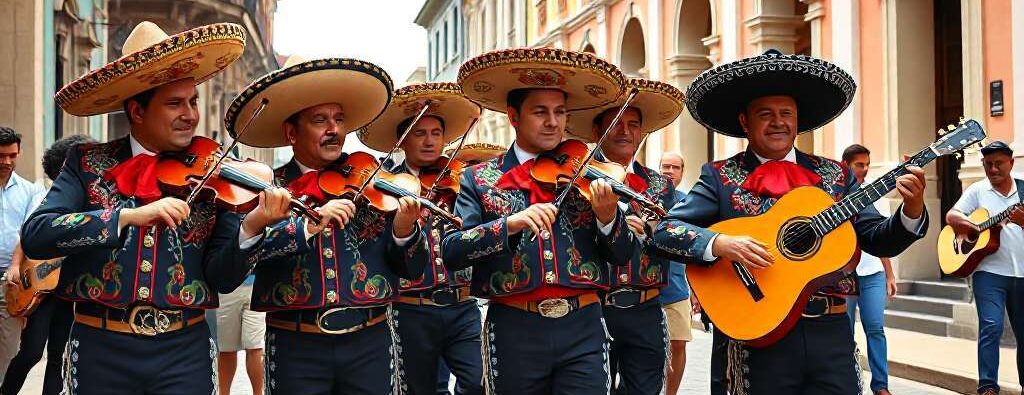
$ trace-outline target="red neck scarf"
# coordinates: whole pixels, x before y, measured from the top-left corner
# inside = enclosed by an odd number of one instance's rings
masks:
[[[772,160],[762,164],[749,174],[741,187],[759,196],[766,196],[774,198],[779,198],[794,188],[802,186],[815,185],[821,181],[820,176],[793,162],[781,160]]]
[[[145,205],[161,198],[162,194],[158,186],[155,172],[158,159],[155,155],[140,154],[120,163],[104,172],[103,178],[108,181],[113,181],[119,194],[126,197],[135,197]]]
[[[293,196],[306,196],[318,202],[323,202],[325,198],[322,191],[319,186],[318,181],[319,180],[318,171],[309,171],[292,181],[286,187]]]
[[[495,185],[498,188],[508,190],[521,190],[529,192],[530,196],[530,204],[552,202],[555,197],[554,191],[542,186],[533,179],[529,173],[535,159],[531,159],[519,165],[503,174]]]

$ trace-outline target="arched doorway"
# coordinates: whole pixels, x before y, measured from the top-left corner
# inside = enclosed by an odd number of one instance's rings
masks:
[[[712,66],[712,44],[715,40],[713,5],[710,0],[679,0],[675,28],[675,54],[669,57],[669,81],[684,92],[696,76]],[[714,159],[714,138],[712,133],[694,120],[685,109],[673,126],[667,129],[661,137],[664,151],[678,151],[683,155],[687,164],[684,169],[684,188],[694,184],[699,176],[700,168],[699,164]]]
[[[644,35],[643,29],[639,21],[635,16],[628,20],[624,26],[620,49],[620,57],[619,61],[620,67],[624,74],[630,77],[647,77],[646,62],[646,53]]]

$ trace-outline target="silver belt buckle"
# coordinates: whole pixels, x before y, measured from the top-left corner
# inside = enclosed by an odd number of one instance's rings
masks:
[[[135,306],[132,310],[129,316],[129,324],[133,333],[146,336],[154,336],[168,332],[170,329],[172,315],[181,315],[181,312],[175,312],[169,315],[167,311],[161,310],[153,306]]]
[[[371,318],[368,315],[365,322],[351,327],[339,329],[327,329],[323,327],[324,317],[333,313],[348,310],[351,308],[345,307],[336,307],[328,309],[317,315],[316,321],[316,325],[322,333],[335,335],[355,332],[365,328]]]
[[[632,308],[640,304],[640,300],[641,300],[643,296],[642,291],[636,289],[628,288],[621,288],[613,291],[607,294],[605,298],[607,305],[614,308],[625,309]],[[633,293],[637,294],[637,298],[638,302],[633,304],[625,305],[619,305],[616,301],[616,296],[617,294]]]
[[[547,299],[540,301],[537,305],[537,309],[541,316],[548,318],[559,318],[563,317],[569,313],[571,307],[567,299],[560,298],[554,299]]]

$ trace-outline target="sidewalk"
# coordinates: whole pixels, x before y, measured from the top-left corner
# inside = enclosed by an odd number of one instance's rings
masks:
[[[976,394],[977,382],[977,353],[975,340],[929,335],[916,332],[886,328],[886,332],[890,375],[926,383],[962,394]],[[1002,394],[1021,395],[1021,388],[1017,383],[1017,368],[1015,350],[1010,348],[1000,348],[999,378]],[[855,337],[861,354],[861,364],[866,368],[866,342],[860,323],[857,324]]]

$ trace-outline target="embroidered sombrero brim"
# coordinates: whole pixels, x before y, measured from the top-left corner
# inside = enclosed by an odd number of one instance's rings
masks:
[[[661,129],[672,123],[683,110],[683,94],[680,90],[669,84],[652,80],[635,78],[626,81],[626,91],[634,87],[638,89],[638,93],[629,106],[640,111],[642,117],[641,132],[647,134]],[[610,110],[617,111],[625,102],[627,95],[624,94],[612,104],[592,109],[570,112],[567,127],[567,131],[576,138],[588,142],[594,142],[593,128],[596,118],[606,111]]]
[[[498,145],[486,143],[473,143],[464,145],[460,151],[456,153],[454,159],[468,163],[478,163],[490,160],[498,157],[502,155],[506,152],[506,148]],[[454,150],[454,147],[445,152],[446,156],[451,157]]]
[[[458,84],[447,82],[439,83],[420,83],[398,89],[384,113],[364,129],[360,130],[357,135],[362,143],[376,151],[387,152],[391,150],[399,137],[398,126],[405,120],[415,116],[421,111],[426,100],[431,100],[430,106],[425,114],[442,118],[444,125],[443,145],[445,145],[457,139],[467,132],[474,120],[480,117],[481,107],[463,95]]]
[[[577,110],[602,106],[616,100],[623,91],[623,76],[618,67],[591,54],[552,48],[517,48],[492,51],[470,59],[461,65],[458,75],[458,81],[467,97],[488,109],[503,113],[507,110],[507,96],[510,91],[523,88],[538,88],[557,89],[567,93],[567,110]]]
[[[207,80],[240,57],[245,47],[245,31],[242,26],[231,23],[219,23],[200,27],[169,36],[152,22],[141,22],[130,34],[124,45],[125,55],[71,82],[59,90],[55,97],[56,103],[69,114],[85,116],[107,113],[122,109],[123,102],[130,97],[167,83],[192,77],[197,85]]]
[[[691,84],[686,92],[686,105],[695,120],[710,129],[728,136],[744,138],[746,134],[739,123],[738,116],[750,102],[759,97],[780,95],[793,97],[797,104],[798,128],[799,133],[815,130],[828,123],[843,112],[852,101],[856,90],[856,84],[853,78],[839,66],[823,60],[803,55],[785,55],[775,50],[770,50],[761,55],[722,65],[703,72]]]
[[[281,69],[272,72],[254,81],[235,98],[225,114],[224,124],[227,131],[240,142],[255,147],[266,148],[281,147],[289,144],[284,134],[283,125],[288,118],[304,109],[323,104],[336,103],[341,105],[344,113],[345,133],[360,129],[368,125],[382,113],[392,98],[392,82],[390,76],[381,68],[371,63],[355,59],[339,58],[328,58],[308,61],[290,61]],[[264,99],[268,99],[267,105],[243,135],[238,135]]]

